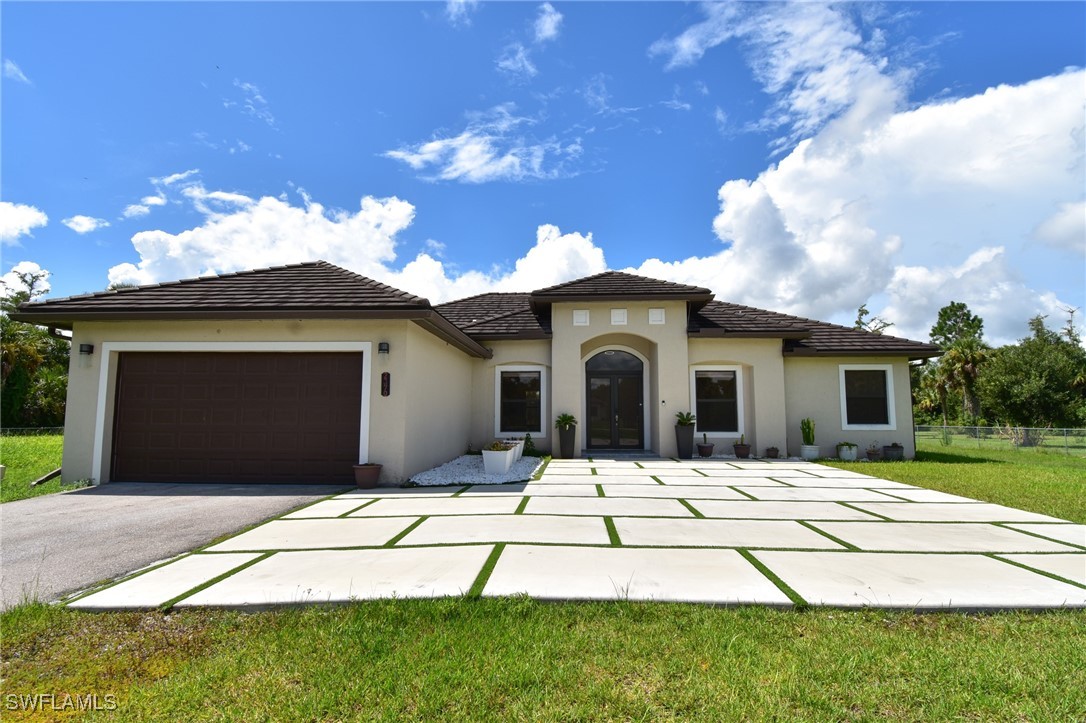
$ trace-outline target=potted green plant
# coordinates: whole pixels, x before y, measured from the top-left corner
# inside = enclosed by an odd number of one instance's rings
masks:
[[[555,423],[555,427],[558,431],[559,435],[560,457],[569,459],[574,457],[574,448],[575,434],[577,421],[573,415],[568,413],[564,413],[557,416]]]
[[[744,459],[749,458],[751,453],[751,446],[745,443],[745,435],[741,434],[739,440],[733,444],[733,447],[736,457]]]
[[[866,451],[868,459],[871,461],[877,461],[881,455],[881,451],[877,440],[869,444]]]
[[[363,489],[371,489],[377,487],[378,482],[382,468],[382,464],[368,463],[354,464],[354,474],[357,487]]]
[[[890,445],[883,446],[882,451],[883,459],[889,461],[899,461],[904,459],[904,447],[899,443],[895,442]]]
[[[693,443],[696,419],[695,414],[688,412],[676,412],[676,422],[675,428],[679,459],[692,459],[694,443]]]
[[[838,458],[842,461],[856,461],[857,457],[858,445],[851,442],[839,442],[836,446]]]
[[[771,459],[775,459],[779,458],[779,448],[775,446],[771,446],[766,448],[765,453],[765,457]]]
[[[711,457],[715,446],[713,443],[708,443],[707,434],[703,433],[703,442],[697,444],[697,448],[699,457],[706,458]]]
[[[510,470],[515,460],[516,446],[512,446],[501,440],[495,440],[492,444],[482,450],[485,474],[505,474]]]
[[[806,460],[812,460],[817,459],[820,455],[818,446],[815,443],[815,422],[810,417],[802,419],[800,424],[803,443],[800,448],[800,456]]]

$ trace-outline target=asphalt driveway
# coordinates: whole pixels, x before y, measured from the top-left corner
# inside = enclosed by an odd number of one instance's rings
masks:
[[[51,601],[59,596],[123,574],[205,544],[214,539],[344,489],[341,485],[267,485],[112,483],[106,485],[0,504],[0,587],[3,610],[24,600]]]

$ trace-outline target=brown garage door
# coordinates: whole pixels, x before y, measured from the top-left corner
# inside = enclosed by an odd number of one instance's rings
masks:
[[[352,465],[358,462],[361,397],[362,355],[358,353],[136,353],[121,353],[117,381],[111,479],[118,481],[324,483],[353,481]]]

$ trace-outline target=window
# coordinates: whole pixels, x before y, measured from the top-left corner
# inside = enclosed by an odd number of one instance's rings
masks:
[[[627,325],[627,309],[622,308],[620,309],[611,309],[611,325]]]
[[[840,365],[840,382],[843,429],[896,429],[896,423],[893,394],[893,369],[891,365]]]
[[[658,325],[665,324],[665,309],[661,308],[650,308],[648,312],[649,325]]]
[[[573,310],[573,326],[588,326],[590,322],[589,310],[585,310]]]
[[[544,372],[542,367],[534,366],[501,367],[496,370],[496,418],[495,435],[531,433],[538,436],[543,436],[544,428],[543,424],[545,389]]]
[[[743,434],[742,373],[739,367],[694,368],[692,376],[692,396],[694,400],[694,411],[696,415],[696,429],[698,433],[725,433],[737,435]]]

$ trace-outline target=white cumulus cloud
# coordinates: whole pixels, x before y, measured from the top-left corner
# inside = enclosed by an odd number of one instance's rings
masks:
[[[454,26],[467,25],[471,24],[470,16],[477,8],[479,3],[478,0],[447,0],[445,7],[445,15],[449,22]]]
[[[1086,254],[1086,201],[1069,202],[1061,203],[1056,211],[1037,226],[1033,232],[1033,237],[1042,242],[1057,248],[1065,249],[1081,254]]]
[[[81,235],[92,232],[99,228],[110,226],[109,222],[104,219],[83,215],[75,215],[61,221],[62,223],[75,232]]]
[[[752,180],[734,179],[720,187],[721,210],[713,225],[725,248],[714,254],[677,261],[651,259],[639,267],[641,273],[703,284],[718,291],[718,297],[818,318],[845,318],[875,295],[886,300],[884,310],[872,309],[896,324],[894,332],[924,339],[939,307],[956,299],[985,312],[986,330],[994,340],[1013,341],[1025,318],[1065,302],[1024,279],[1020,269],[1036,250],[1029,247],[1029,236],[1060,238],[1074,233],[1076,206],[1072,201],[1053,215],[1054,199],[1074,198],[1082,193],[1082,176],[1085,72],[1073,71],[1014,86],[999,86],[977,95],[891,114],[858,130],[843,116]],[[1022,248],[1011,250],[988,239],[1018,241]]]
[[[534,25],[534,37],[536,43],[541,43],[553,40],[557,38],[559,34],[559,30],[563,17],[548,1],[539,6],[539,12]]]
[[[532,62],[527,50],[521,43],[513,43],[505,48],[502,54],[496,62],[497,69],[517,80],[524,80],[532,78],[538,74],[538,70]]]
[[[34,206],[14,203],[6,201],[0,201],[0,244],[17,245],[19,237],[30,234],[32,229],[47,225],[48,219],[46,214]]]
[[[249,197],[238,193],[207,190],[201,183],[191,182],[183,188],[184,197],[204,218],[199,226],[174,234],[159,230],[139,232],[131,238],[140,261],[117,265],[109,270],[109,282],[143,284],[251,268],[323,259],[393,286],[426,297],[435,303],[489,291],[526,291],[606,270],[603,251],[593,243],[591,234],[562,233],[555,225],[539,226],[534,245],[509,265],[498,264],[484,271],[474,270],[459,272],[434,257],[445,247],[435,239],[427,242],[428,253],[420,253],[401,268],[395,268],[397,236],[412,223],[416,209],[409,203],[397,198],[362,197],[357,210],[326,209],[299,189],[302,203],[294,206],[286,197]]]

